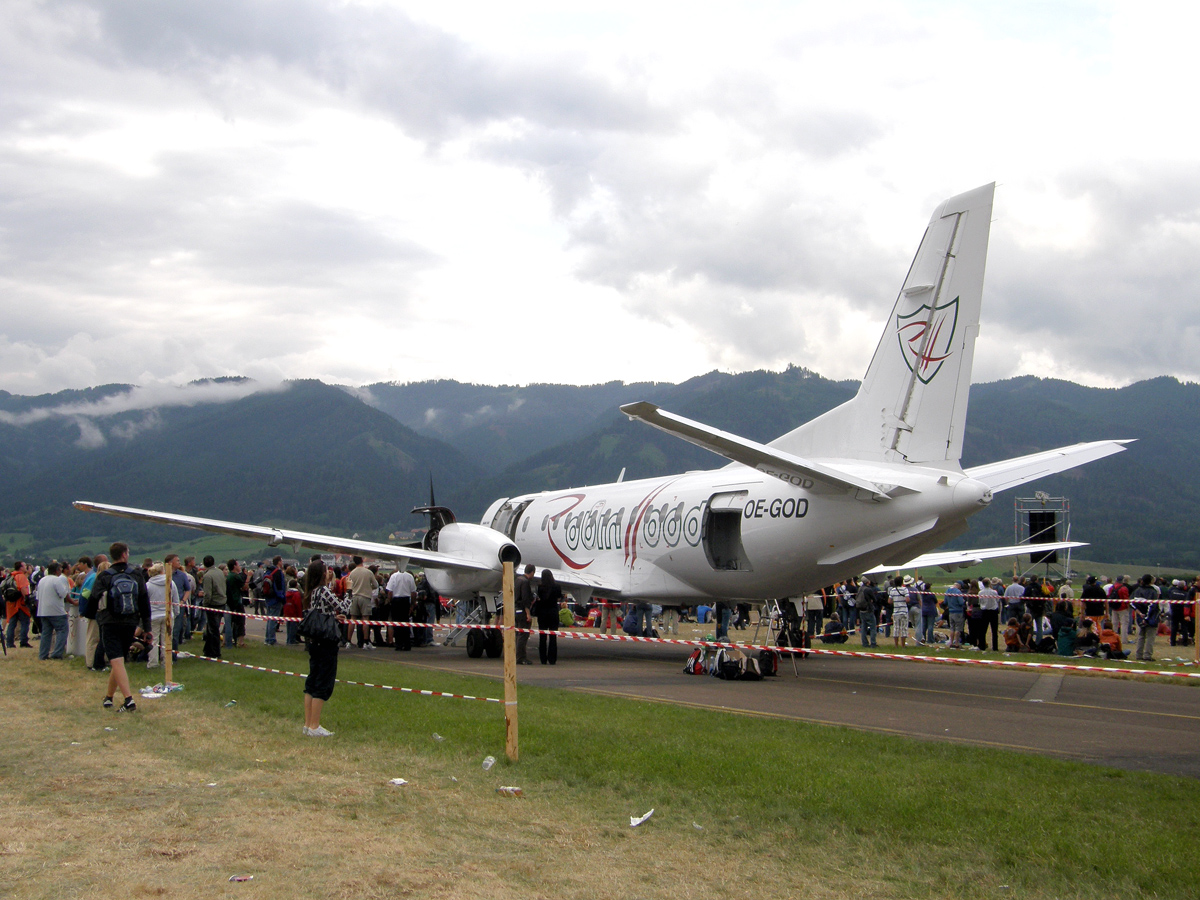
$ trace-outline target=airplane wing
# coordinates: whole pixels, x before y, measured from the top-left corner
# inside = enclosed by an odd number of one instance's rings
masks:
[[[921,555],[901,565],[890,565],[880,566],[869,570],[862,574],[878,574],[937,566],[949,571],[977,564],[984,560],[1071,549],[1086,546],[1083,542],[1064,541],[1035,544],[1025,544],[991,548],[954,551],[939,551]]]
[[[635,419],[736,462],[796,484],[808,479],[844,491],[867,491],[873,499],[886,500],[888,487],[804,458],[747,439],[668,412],[649,402],[636,402],[620,406],[620,410],[631,419]]]
[[[209,519],[76,500],[72,505],[78,509],[121,517],[186,527],[262,541],[270,546],[289,545],[295,549],[301,546],[321,551],[399,561],[408,560],[429,568],[454,569],[465,571],[490,571],[492,567],[487,564],[442,553],[354,539]]]
[[[1086,442],[970,468],[964,471],[967,475],[986,484],[996,493],[1048,475],[1057,473],[1123,451],[1130,440],[1108,440],[1106,441]]]

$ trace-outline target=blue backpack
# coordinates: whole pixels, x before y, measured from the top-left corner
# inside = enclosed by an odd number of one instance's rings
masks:
[[[112,615],[121,616],[132,616],[138,614],[138,599],[140,586],[138,581],[126,570],[114,574],[107,590],[108,610]]]

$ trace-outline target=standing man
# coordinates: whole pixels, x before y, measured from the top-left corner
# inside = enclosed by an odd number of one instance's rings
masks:
[[[267,617],[278,617],[282,615],[283,604],[286,597],[286,578],[282,568],[282,556],[275,556],[270,568],[263,578],[262,587],[262,593]],[[268,618],[265,625],[265,634],[264,643],[268,645],[275,645],[277,641],[277,632],[279,625],[278,618]]]
[[[225,574],[216,566],[214,557],[208,555],[203,560],[205,568],[201,581],[201,587],[205,612],[205,625],[203,655],[212,658],[221,659],[221,628],[223,617],[227,604],[227,592]]]
[[[1128,576],[1120,575],[1115,578],[1108,593],[1109,603],[1109,617],[1116,632],[1125,641],[1131,636],[1131,620],[1129,600]]]
[[[954,648],[962,647],[963,632],[966,610],[966,601],[959,582],[954,582],[945,592],[948,625],[950,633],[949,647]]]
[[[863,647],[877,647],[876,590],[870,577],[864,576],[855,597],[855,605],[861,632],[861,642]]]
[[[16,627],[20,623],[20,647],[31,648],[28,638],[31,615],[28,605],[30,586],[24,561],[16,560],[9,575],[3,582],[3,599],[6,604],[7,632],[7,644],[10,649],[16,646],[14,642]]]
[[[172,624],[172,649],[177,651],[181,644],[190,638],[190,610],[188,606],[191,602],[194,591],[194,583],[191,577],[185,569],[181,568],[178,554],[171,553],[165,557],[164,564],[170,564],[172,568],[172,579],[180,607],[179,612],[174,617]]]
[[[1135,654],[1135,658],[1142,661],[1153,661],[1154,643],[1158,628],[1160,611],[1158,590],[1154,587],[1152,575],[1147,574],[1142,576],[1139,586],[1133,592],[1133,616],[1138,632],[1138,637]]]
[[[1005,604],[1004,615],[1005,621],[1015,617],[1019,622],[1022,618],[1024,613],[1024,603],[1025,589],[1019,576],[1013,575],[1010,585],[1004,591]]]
[[[47,574],[38,582],[37,595],[39,615],[43,619],[38,658],[42,660],[49,659],[64,659],[68,635],[68,623],[67,604],[71,591],[70,579],[61,574],[62,568],[58,561],[52,561],[47,567]]]
[[[227,565],[226,586],[228,611],[225,616],[225,648],[244,647],[245,623],[245,614],[244,594],[248,580],[237,559],[229,559]]]
[[[989,581],[985,579],[984,586],[979,593],[979,601],[982,617],[979,646],[980,650],[986,650],[987,638],[987,633],[990,628],[991,634],[992,652],[998,652],[998,628],[1000,608],[1000,597],[996,587],[1002,584],[1001,578],[994,578]]]
[[[151,613],[148,593],[140,568],[128,566],[128,546],[121,542],[115,542],[109,547],[113,564],[98,575],[92,589],[97,599],[97,620],[101,634],[101,643],[108,658],[111,670],[103,706],[111,709],[116,690],[120,690],[125,700],[120,710],[128,712],[136,711],[125,663],[129,649],[135,639],[151,630]]]
[[[522,574],[515,579],[514,588],[514,616],[516,631],[516,663],[523,665],[530,665],[527,655],[530,622],[529,615],[534,603],[533,577],[536,570],[532,564],[527,564]]]
[[[357,648],[362,649],[374,649],[374,645],[368,640],[369,636],[365,622],[370,620],[373,604],[373,598],[377,590],[377,581],[373,572],[365,566],[363,556],[352,556],[353,567],[347,578],[347,583],[350,596],[350,603],[348,618],[361,620],[357,626]],[[348,638],[352,636],[348,632]]]
[[[415,578],[401,567],[388,580],[387,589],[392,599],[392,605],[390,617],[393,621],[406,623],[411,620],[411,599],[416,590]],[[398,651],[412,651],[412,631],[408,625],[393,625],[394,650]]]

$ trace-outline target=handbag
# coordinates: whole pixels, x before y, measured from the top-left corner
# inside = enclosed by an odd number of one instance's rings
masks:
[[[342,640],[341,630],[336,617],[312,606],[304,615],[299,625],[298,632],[300,636],[310,639],[321,639],[338,643]]]

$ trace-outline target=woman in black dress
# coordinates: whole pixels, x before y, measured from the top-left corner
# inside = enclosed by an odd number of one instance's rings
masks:
[[[304,694],[305,723],[303,729],[303,735],[314,737],[332,736],[332,732],[320,726],[320,719],[323,706],[332,693],[336,679],[339,645],[337,641],[321,638],[308,638],[306,642],[310,660],[309,673],[305,681]],[[339,622],[344,624],[349,607],[349,599],[339,599],[326,585],[326,565],[318,558],[311,561],[305,574],[304,587],[304,609],[314,606],[323,612],[335,616]]]
[[[546,569],[542,571],[540,583],[537,589],[537,598],[534,607],[538,628],[541,632],[539,636],[539,657],[542,664],[556,665],[557,656],[557,638],[553,632],[559,629],[559,606],[563,595],[550,570]]]

